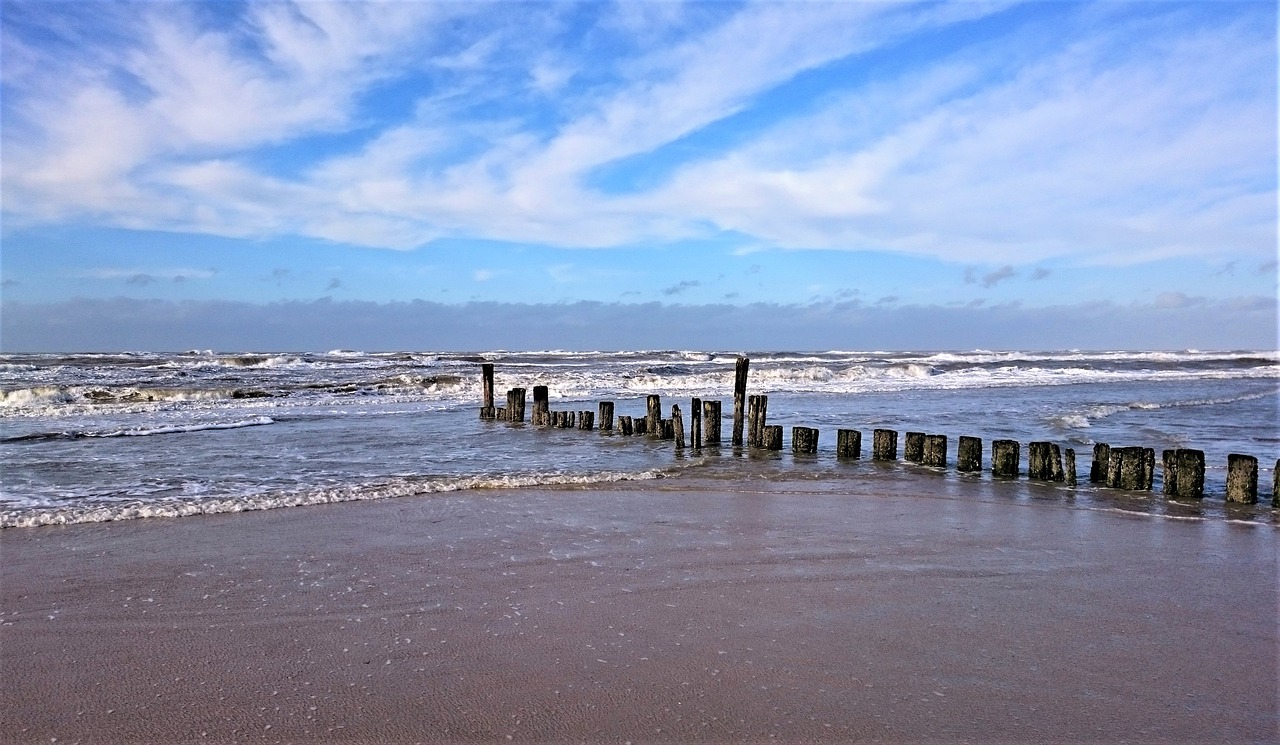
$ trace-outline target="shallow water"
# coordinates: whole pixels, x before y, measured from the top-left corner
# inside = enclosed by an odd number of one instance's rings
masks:
[[[1280,355],[1274,352],[1202,353],[852,353],[753,353],[749,392],[769,395],[769,424],[821,429],[817,459],[709,448],[700,454],[676,453],[672,442],[479,421],[480,361],[495,362],[499,399],[507,388],[549,385],[554,410],[595,410],[598,400],[614,400],[619,415],[643,416],[647,393],[663,395],[664,413],[679,402],[689,423],[691,396],[724,401],[724,437],[729,438],[735,355],[692,351],[609,353],[368,354],[336,351],[320,354],[219,354],[3,355],[5,383],[0,391],[0,457],[4,462],[0,525],[15,526],[226,512],[489,487],[700,477],[730,482],[790,478],[878,478],[893,486],[981,496],[993,487],[989,476],[976,477],[900,464],[887,468],[835,462],[835,428],[860,429],[868,456],[872,428],[939,433],[949,436],[952,464],[959,435],[1017,440],[1025,443],[1046,439],[1077,450],[1078,470],[1086,478],[1093,444],[1200,448],[1207,454],[1206,500],[1198,504],[1169,503],[1157,493],[1122,493],[1082,485],[1075,490],[1019,482],[1018,500],[1049,494],[1100,509],[1136,510],[1163,516],[1273,521],[1270,507],[1229,508],[1222,503],[1227,455],[1238,451],[1260,459],[1260,496],[1269,502],[1273,461],[1280,450]]]

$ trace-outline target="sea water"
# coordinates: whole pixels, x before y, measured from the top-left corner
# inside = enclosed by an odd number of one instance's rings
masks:
[[[749,393],[768,394],[768,424],[817,427],[821,432],[817,458],[735,450],[728,446],[736,353],[692,351],[587,352],[381,353],[336,350],[322,353],[231,354],[200,351],[172,354],[0,355],[0,477],[0,526],[7,527],[220,513],[511,486],[590,484],[637,479],[711,479],[728,491],[762,480],[812,479],[837,488],[843,479],[881,479],[888,489],[914,488],[955,496],[991,494],[992,478],[904,464],[839,463],[834,458],[836,428],[860,429],[868,458],[872,428],[948,434],[952,465],[959,435],[982,437],[987,468],[991,439],[1011,438],[1025,445],[1037,439],[1076,449],[1081,486],[1036,492],[1026,481],[1000,488],[998,498],[1062,499],[1086,509],[1124,509],[1157,516],[1277,522],[1269,503],[1272,467],[1280,450],[1280,353],[1273,351],[1207,352],[751,352]],[[691,397],[724,401],[723,447],[678,451],[670,441],[480,421],[482,362],[495,363],[498,405],[508,388],[548,385],[552,410],[594,410],[601,399],[615,401],[617,415],[644,416],[646,395],[661,394],[665,417],[679,404],[688,427]],[[1121,492],[1087,484],[1092,444],[1205,450],[1208,467],[1204,502],[1173,507],[1156,493]],[[1258,456],[1262,505],[1238,508],[1221,504],[1228,453]]]

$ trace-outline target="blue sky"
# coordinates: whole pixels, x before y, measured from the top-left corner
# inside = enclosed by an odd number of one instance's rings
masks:
[[[2,2],[2,347],[9,349],[224,345],[493,348],[514,345],[477,327],[432,336],[342,324],[343,313],[397,318],[410,306],[466,326],[464,307],[498,303],[514,321],[546,320],[546,331],[523,346],[572,348],[602,344],[591,323],[607,323],[617,346],[720,346],[715,338],[670,325],[667,313],[624,312],[630,306],[756,318],[760,308],[819,330],[803,338],[810,347],[857,348],[872,340],[855,316],[893,328],[875,346],[1109,346],[1272,347],[1276,344],[1277,160],[1277,14],[1274,2],[962,2],[958,3],[686,2],[95,3]],[[790,347],[797,338],[761,327],[760,335],[734,334],[733,345],[748,349]],[[217,320],[230,304],[276,334],[237,333]],[[139,307],[154,315],[155,336],[111,330],[136,318]],[[306,306],[330,315],[331,338],[306,330]],[[584,303],[611,311],[565,323],[564,307]],[[974,334],[984,309],[1004,320]],[[1182,335],[1151,327],[1181,322]]]

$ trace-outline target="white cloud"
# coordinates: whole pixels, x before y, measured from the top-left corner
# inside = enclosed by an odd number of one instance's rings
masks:
[[[1273,36],[1253,29],[1254,15],[1210,26],[1159,6],[1149,15],[1115,11],[1099,21],[1069,5],[1062,28],[1003,25],[995,38],[896,72],[892,65],[864,80],[852,67],[803,107],[762,109],[760,98],[802,75],[827,76],[830,63],[891,48],[903,40],[1000,10],[1001,4],[752,3],[735,12],[721,5],[623,3],[587,29],[567,28],[558,8],[395,2],[253,4],[236,23],[211,28],[181,5],[132,5],[141,15],[109,14],[101,43],[70,29],[77,53],[41,69],[39,48],[16,31],[5,30],[4,210],[10,225],[85,217],[111,225],[243,236],[298,234],[359,245],[409,249],[446,235],[588,247],[674,242],[731,230],[745,246],[896,251],[988,266],[1025,265],[1054,256],[1107,264],[1203,253],[1273,253],[1275,237],[1275,52]],[[658,175],[628,193],[596,188],[604,168],[651,161]],[[631,42],[615,60],[540,44],[556,32],[604,47],[609,34]],[[681,151],[685,142],[718,127],[727,135]],[[377,99],[388,82],[400,86],[394,99]],[[454,27],[438,16],[447,13],[467,16]]]

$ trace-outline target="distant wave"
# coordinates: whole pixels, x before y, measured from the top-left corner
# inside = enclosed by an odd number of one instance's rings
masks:
[[[100,431],[80,431],[36,433],[2,438],[0,442],[6,443],[49,440],[97,438],[134,437],[189,433],[204,431],[236,429],[274,424],[276,420],[263,416],[250,419],[228,422],[215,422]]]

